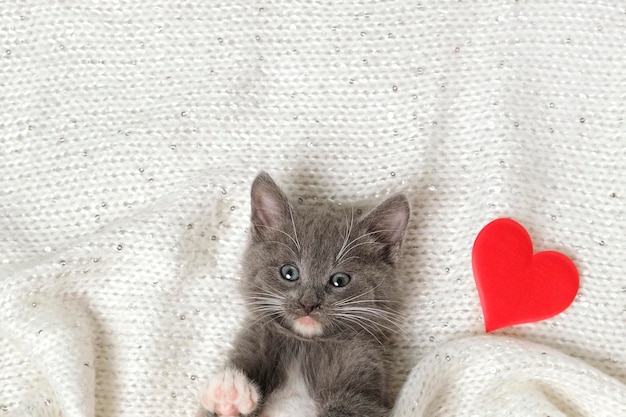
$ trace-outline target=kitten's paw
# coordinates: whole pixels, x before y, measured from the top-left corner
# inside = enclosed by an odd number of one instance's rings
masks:
[[[207,410],[219,416],[234,416],[250,414],[256,409],[259,399],[259,393],[258,389],[239,369],[227,368],[212,378],[203,389],[201,395],[201,404]]]

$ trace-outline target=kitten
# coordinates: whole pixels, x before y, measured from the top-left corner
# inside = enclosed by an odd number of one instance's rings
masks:
[[[245,325],[239,333],[226,367],[211,379],[201,393],[202,415],[217,416],[259,415],[265,417],[338,417],[342,416],[379,417],[388,416],[392,401],[388,388],[388,347],[391,335],[399,328],[398,304],[400,297],[394,270],[400,246],[411,213],[405,195],[392,196],[366,215],[356,219],[353,212],[318,206],[292,205],[268,174],[260,173],[253,183],[251,193],[251,220],[250,239],[243,261],[242,293],[250,311]]]

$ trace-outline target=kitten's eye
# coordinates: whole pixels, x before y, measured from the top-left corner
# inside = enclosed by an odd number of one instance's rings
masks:
[[[294,265],[288,264],[284,264],[280,269],[281,276],[286,280],[291,281],[295,281],[299,279],[300,277],[299,270]]]
[[[350,281],[351,280],[350,276],[344,273],[337,273],[333,275],[332,275],[329,282],[332,286],[337,287],[343,287],[347,285]]]

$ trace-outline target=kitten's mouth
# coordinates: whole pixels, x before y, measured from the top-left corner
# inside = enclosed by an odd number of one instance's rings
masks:
[[[293,321],[292,328],[294,332],[301,336],[310,337],[319,336],[323,334],[323,328],[322,324],[309,315],[305,315],[298,318]]]

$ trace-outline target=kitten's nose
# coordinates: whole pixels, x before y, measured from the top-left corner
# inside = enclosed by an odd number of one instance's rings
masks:
[[[313,310],[319,308],[322,300],[319,294],[315,290],[315,289],[310,287],[306,287],[300,295],[299,299],[299,303],[306,315],[310,315]]]
[[[304,302],[300,302],[300,304],[306,315],[310,315],[312,311],[318,308],[319,308],[320,304],[318,303],[312,303]]]

